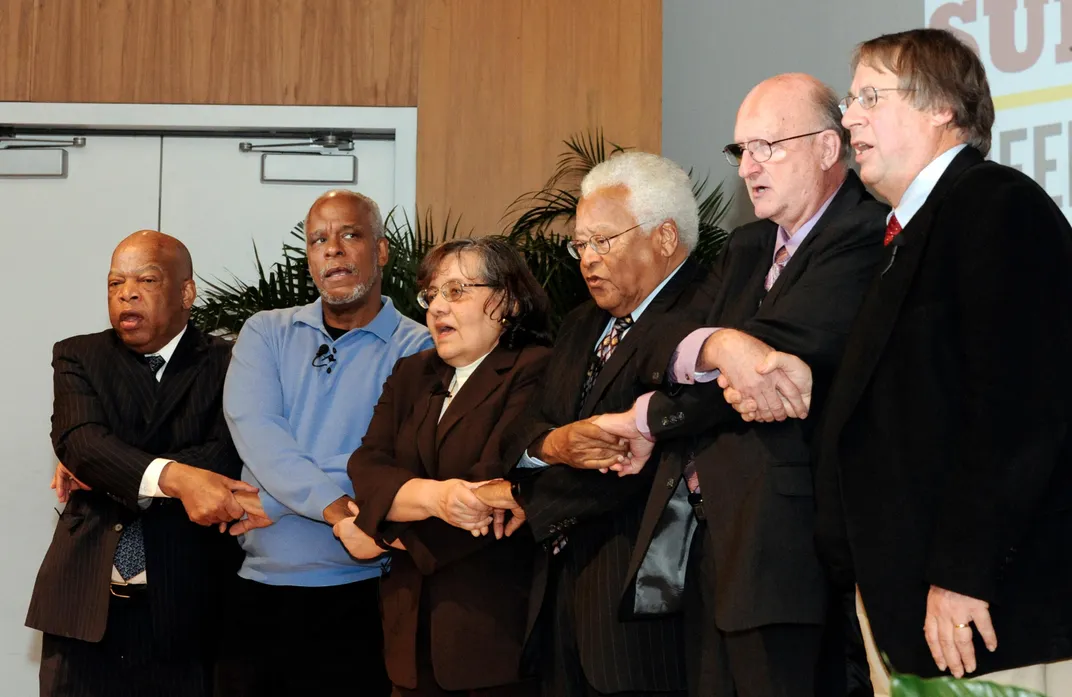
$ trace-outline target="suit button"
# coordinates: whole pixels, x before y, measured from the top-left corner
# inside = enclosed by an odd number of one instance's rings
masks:
[[[661,379],[661,373],[657,371],[652,373],[652,380],[656,382],[660,381]]]
[[[668,426],[670,425],[670,421],[668,418],[664,417],[662,420],[662,425],[664,426]]]
[[[120,533],[123,529],[123,525],[118,523],[114,526],[113,530]]]
[[[676,484],[675,479],[669,477],[666,481],[666,487],[668,490],[672,490]]]
[[[677,419],[680,420],[684,418],[684,414],[683,412],[679,412],[677,415]]]

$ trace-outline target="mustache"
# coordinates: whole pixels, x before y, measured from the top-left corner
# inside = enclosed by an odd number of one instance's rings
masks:
[[[351,273],[356,273],[356,266],[353,264],[345,264],[340,266],[334,266],[329,270],[336,270],[340,268],[344,268]],[[319,273],[320,280],[326,279],[329,269],[325,268]]]

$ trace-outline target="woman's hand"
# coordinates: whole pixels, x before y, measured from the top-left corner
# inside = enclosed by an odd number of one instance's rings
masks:
[[[359,560],[370,560],[382,555],[386,550],[379,547],[376,542],[355,524],[356,518],[359,513],[359,508],[355,503],[349,502],[348,507],[353,516],[338,521],[333,527],[334,535],[340,540],[351,556]]]
[[[472,490],[480,487],[485,482],[469,482],[459,479],[451,479],[438,483],[435,499],[432,506],[435,516],[456,527],[471,531],[475,536],[486,534],[492,522],[492,509],[481,501]]]

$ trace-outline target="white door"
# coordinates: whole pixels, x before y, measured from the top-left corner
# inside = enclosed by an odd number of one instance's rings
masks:
[[[52,374],[50,366],[53,343],[71,335],[100,331],[108,326],[106,280],[112,248],[125,236],[141,228],[157,227],[160,137],[90,137],[83,148],[68,148],[67,178],[23,178],[18,167],[8,167],[19,154],[0,149],[0,168],[8,175],[0,179],[0,214],[6,251],[5,267],[0,277],[0,297],[5,298],[5,339],[0,345],[0,381],[5,396],[0,404],[0,462],[5,463],[6,480],[0,496],[0,557],[5,563],[0,580],[0,675],[4,676],[3,695],[36,695],[40,636],[23,626],[34,580],[57,521],[56,503],[48,484],[56,462],[51,448]]]
[[[336,188],[355,190],[377,201],[385,217],[395,204],[395,142],[391,140],[354,140],[354,150],[336,155],[316,155],[293,153],[266,156],[260,152],[240,152],[238,138],[164,137],[163,142],[160,230],[183,240],[191,251],[196,275],[202,279],[231,281],[233,275],[246,282],[255,281],[254,242],[264,269],[282,258],[282,244],[302,244],[289,234],[296,224],[303,220],[312,202],[323,192]],[[285,142],[287,138],[246,140],[256,145]],[[356,169],[356,180],[347,182],[347,175]],[[262,163],[266,163],[264,175],[273,181],[262,181]]]

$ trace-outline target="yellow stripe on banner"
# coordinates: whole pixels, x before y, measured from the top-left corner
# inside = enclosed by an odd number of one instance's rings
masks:
[[[1012,109],[1041,104],[1072,99],[1072,84],[1066,84],[1040,89],[1027,91],[1013,94],[1000,96],[993,99],[996,110]]]

